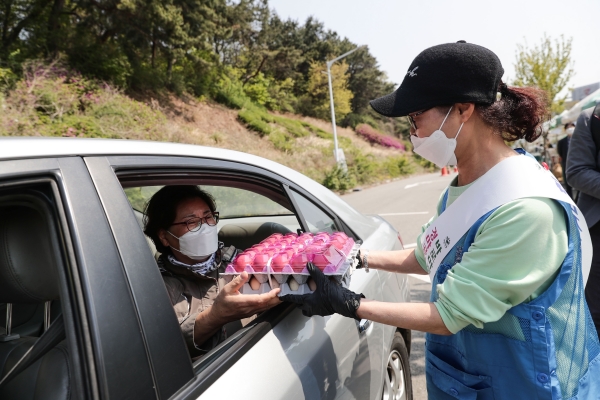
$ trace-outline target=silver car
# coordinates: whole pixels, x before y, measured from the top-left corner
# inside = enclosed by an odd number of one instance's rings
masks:
[[[40,398],[141,399],[412,399],[409,360],[411,332],[365,320],[359,322],[339,316],[305,318],[294,306],[284,303],[266,312],[198,360],[191,362],[154,257],[155,249],[140,229],[144,204],[157,189],[170,184],[197,184],[214,195],[220,212],[219,237],[226,244],[245,249],[277,230],[314,232],[321,231],[342,231],[371,249],[392,250],[403,248],[396,230],[381,217],[361,215],[332,192],[302,174],[270,160],[240,152],[189,145],[118,140],[58,138],[0,138],[0,253],[0,302],[11,318],[0,327],[0,371],[5,374],[36,341],[53,321],[64,322],[65,340],[51,349],[45,349],[38,360],[0,389],[0,398]],[[379,271],[356,270],[352,275],[350,289],[372,299],[390,302],[409,302],[408,277]],[[25,284],[18,287],[6,277],[14,275]],[[55,286],[58,296],[41,293]],[[21,296],[10,292],[30,290]],[[8,334],[21,336],[10,341]]]

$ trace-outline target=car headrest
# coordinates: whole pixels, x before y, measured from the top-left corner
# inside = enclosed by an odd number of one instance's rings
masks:
[[[56,263],[60,256],[57,234],[51,212],[46,203],[35,196],[25,195],[7,196],[0,201],[0,302],[13,303],[36,303],[59,299],[59,293]]]

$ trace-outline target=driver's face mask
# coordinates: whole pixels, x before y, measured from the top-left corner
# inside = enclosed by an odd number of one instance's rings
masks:
[[[179,251],[171,246],[171,249],[185,255],[191,259],[196,260],[200,260],[216,252],[218,248],[218,235],[217,226],[211,226],[204,222],[199,230],[194,232],[190,231],[179,237],[176,236],[167,230],[168,233],[179,240]]]
[[[452,106],[445,117],[439,129],[435,131],[428,137],[420,138],[416,136],[411,136],[411,141],[414,146],[414,152],[424,158],[433,163],[440,168],[450,165],[457,165],[457,160],[454,152],[457,142],[456,140],[464,124],[464,121],[460,126],[455,138],[448,138],[442,130],[441,130],[453,107]]]

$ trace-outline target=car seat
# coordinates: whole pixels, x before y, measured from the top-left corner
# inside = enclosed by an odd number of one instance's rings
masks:
[[[58,267],[61,262],[58,232],[54,224],[51,211],[46,202],[33,195],[17,195],[0,198],[0,303],[17,304],[21,305],[42,303],[59,299]],[[47,399],[69,399],[71,395],[70,387],[69,360],[66,342],[63,340],[0,389],[0,399],[42,400]],[[0,335],[0,379],[8,373],[34,344],[38,338],[30,336],[21,337],[11,340],[4,335]]]

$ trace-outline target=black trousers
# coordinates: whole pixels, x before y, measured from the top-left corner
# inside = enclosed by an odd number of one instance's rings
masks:
[[[596,223],[590,230],[590,234],[593,247],[593,257],[590,272],[585,291],[586,300],[597,331],[600,335],[600,223]]]

